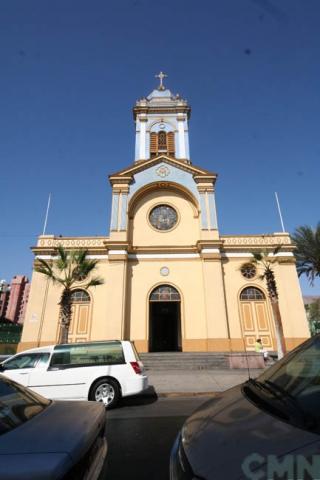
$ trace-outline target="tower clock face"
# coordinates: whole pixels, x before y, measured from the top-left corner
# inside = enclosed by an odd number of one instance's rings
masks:
[[[172,229],[176,225],[178,218],[177,213],[175,209],[168,205],[163,204],[157,206],[152,209],[149,216],[149,220],[152,226],[158,230],[163,231]]]

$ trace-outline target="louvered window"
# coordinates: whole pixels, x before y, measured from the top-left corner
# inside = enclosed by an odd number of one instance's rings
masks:
[[[158,151],[158,138],[157,133],[153,132],[150,135],[150,152],[151,156],[156,156]]]
[[[162,153],[169,155],[174,156],[175,152],[174,137],[174,133],[172,132],[167,133],[161,130],[159,133],[152,132],[150,135],[150,156],[153,157],[158,155]]]
[[[169,132],[167,135],[168,153],[169,155],[174,156],[175,152],[174,138],[174,134],[173,132]]]

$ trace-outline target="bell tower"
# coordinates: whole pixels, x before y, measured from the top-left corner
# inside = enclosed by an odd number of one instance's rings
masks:
[[[136,128],[135,155],[135,162],[144,161],[163,154],[169,156],[186,163],[191,164],[190,160],[188,130],[188,121],[190,117],[191,109],[186,100],[182,99],[179,94],[173,95],[170,90],[164,86],[163,80],[168,76],[162,72],[155,76],[160,82],[158,87],[151,92],[148,96],[137,101],[133,111]]]

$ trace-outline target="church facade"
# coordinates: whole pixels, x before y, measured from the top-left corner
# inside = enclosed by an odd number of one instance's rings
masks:
[[[75,342],[109,339],[131,339],[139,352],[158,351],[200,351],[235,352],[254,349],[255,340],[259,337],[267,350],[276,350],[275,329],[271,306],[264,281],[260,279],[261,271],[252,262],[252,252],[264,250],[276,257],[274,269],[278,287],[280,307],[287,348],[291,349],[307,338],[309,334],[293,253],[294,248],[288,233],[277,233],[266,235],[220,235],[217,222],[215,195],[216,174],[193,164],[190,159],[188,126],[191,110],[187,102],[163,86],[163,74],[159,74],[160,84],[148,97],[138,100],[133,110],[136,130],[135,159],[133,164],[109,176],[112,189],[112,205],[109,237],[56,237],[52,235],[39,236],[36,246],[32,248],[35,258],[54,259],[59,243],[68,249],[86,248],[90,257],[98,260],[97,274],[104,278],[104,285],[85,291],[80,281],[73,291],[73,315],[68,339]],[[34,271],[25,322],[19,350],[57,342],[59,331],[59,302],[61,291],[41,274]],[[277,247],[281,247],[276,254],[272,253]]]

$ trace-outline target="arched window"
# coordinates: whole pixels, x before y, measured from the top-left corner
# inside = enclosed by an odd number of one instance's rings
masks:
[[[167,151],[167,135],[165,131],[160,131],[158,134],[158,151]]]
[[[71,295],[71,302],[74,303],[85,303],[90,302],[90,298],[89,294],[85,290],[79,289],[75,290],[74,290]]]
[[[240,295],[240,299],[243,300],[265,300],[265,296],[263,292],[259,289],[254,287],[245,287],[247,288],[243,289]]]
[[[164,301],[162,302],[175,301],[180,301],[180,295],[178,291],[173,287],[169,285],[161,285],[153,290],[150,296],[150,302],[159,302]]]

